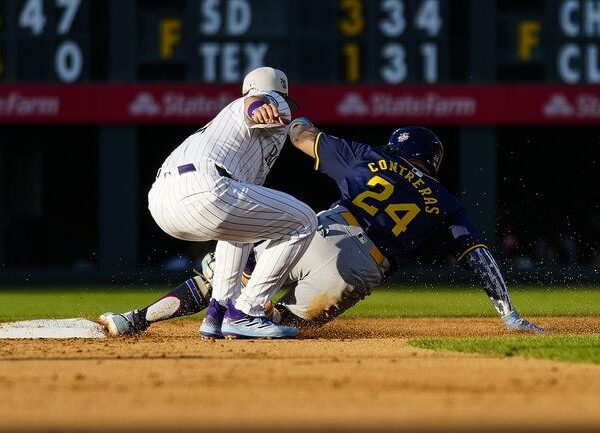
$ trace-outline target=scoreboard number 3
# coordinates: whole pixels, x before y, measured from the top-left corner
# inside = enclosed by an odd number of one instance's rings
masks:
[[[60,43],[56,49],[54,61],[55,71],[59,79],[64,82],[72,82],[76,80],[80,77],[83,67],[83,55],[80,46],[74,41],[67,40]],[[24,4],[19,14],[18,21],[20,27],[26,29],[30,30],[32,35],[37,36],[41,35],[44,31],[47,20],[44,10],[44,4],[43,0],[27,0]],[[56,33],[59,35],[66,35],[71,29],[74,21],[80,8],[82,0],[54,0],[55,5],[62,10],[57,24]]]

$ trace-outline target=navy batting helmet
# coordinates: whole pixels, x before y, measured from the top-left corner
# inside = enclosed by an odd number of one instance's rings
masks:
[[[437,136],[430,130],[423,127],[411,126],[397,129],[390,137],[388,145],[385,148],[391,153],[407,159],[415,159],[421,161],[427,165],[434,173],[437,172],[442,162],[444,150],[441,142]]]

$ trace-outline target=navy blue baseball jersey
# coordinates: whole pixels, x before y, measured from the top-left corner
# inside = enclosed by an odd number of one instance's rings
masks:
[[[315,168],[333,178],[341,191],[341,198],[338,203],[350,210],[373,241],[392,263],[397,263],[404,256],[411,253],[425,242],[439,236],[451,253],[459,260],[469,251],[482,245],[478,231],[474,228],[462,203],[455,197],[437,180],[424,173],[405,159],[367,144],[345,140],[320,132],[315,141]]]

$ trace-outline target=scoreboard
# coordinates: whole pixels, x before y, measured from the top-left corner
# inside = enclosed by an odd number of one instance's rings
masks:
[[[442,0],[344,0],[334,1],[312,0],[173,0],[169,1],[141,0],[109,3],[103,0],[1,0],[0,76],[5,77],[8,70],[13,81],[52,81],[68,83],[107,79],[101,68],[108,51],[106,33],[112,27],[110,22],[100,22],[108,16],[107,7],[119,7],[130,23],[129,33],[121,36],[137,40],[137,49],[131,60],[138,81],[184,81],[233,83],[240,81],[246,71],[263,64],[278,66],[295,78],[307,82],[329,82],[434,83],[448,80],[448,29],[447,2]]]
[[[550,44],[552,48],[550,55],[554,58],[556,63],[553,69],[554,74],[552,78],[571,84],[583,82],[600,83],[600,1],[585,1],[563,0],[553,2],[549,11],[549,17],[550,25],[558,31],[552,33]]]
[[[130,21],[130,32],[121,37],[136,39],[138,48],[132,59],[138,81],[161,81],[238,82],[247,70],[262,64],[276,65],[290,71],[291,76],[304,81],[378,82],[395,84],[405,82],[433,83],[448,79],[448,31],[447,2],[442,0],[383,0],[378,2],[363,0],[324,1],[320,0],[176,0],[166,1],[144,0],[109,3],[103,0],[0,0],[2,66],[9,59],[8,69],[16,81],[55,81],[67,83],[107,78],[93,68],[101,69],[107,52],[107,39],[102,28],[111,28],[111,22],[101,22],[107,15],[106,8],[117,6]]]
[[[271,65],[285,70],[293,81],[302,83],[379,84],[388,85],[484,82],[493,83],[537,82],[544,83],[587,84],[600,82],[600,0],[372,0],[0,0],[0,80],[6,82],[34,82],[77,83],[116,81],[142,82],[238,83],[247,71],[259,65]],[[110,71],[111,58],[120,58],[121,70],[131,71],[125,78]],[[478,76],[471,71],[483,70],[473,66],[487,62],[488,75]]]
[[[20,81],[54,81],[68,83],[90,80],[90,66],[93,62],[90,51],[92,24],[92,9],[95,2],[83,0],[5,0],[0,5],[0,44],[0,77],[9,73]]]
[[[520,81],[553,82],[571,84],[600,83],[600,0],[534,0],[526,2],[509,1],[498,1],[498,26],[497,30],[498,48],[498,81]]]
[[[204,82],[237,83],[243,76],[245,71],[264,64],[278,66],[302,82],[377,82],[395,84],[406,82],[420,82],[431,83],[447,80],[447,56],[448,26],[446,8],[447,2],[436,0],[384,0],[379,2],[360,0],[325,1],[321,0],[293,0],[283,1],[261,0],[190,0],[177,2],[140,1],[137,13],[137,21],[149,37],[140,40],[139,64],[141,80],[153,79],[161,75],[161,69],[174,72],[172,79],[198,80]]]

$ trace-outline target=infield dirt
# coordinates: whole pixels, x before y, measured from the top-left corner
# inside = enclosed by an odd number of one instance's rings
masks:
[[[479,337],[509,335],[496,318],[414,318],[406,319],[340,319],[295,341],[203,341],[197,337],[198,320],[183,320],[157,324],[140,337],[97,340],[0,340],[0,431],[100,431],[104,432],[207,431],[440,431],[456,430],[483,431],[500,429],[550,431],[575,431],[600,429],[600,365],[576,364],[539,360],[439,352],[413,348],[407,344],[408,339],[422,337]],[[552,334],[600,334],[600,317],[576,318],[536,318]]]

